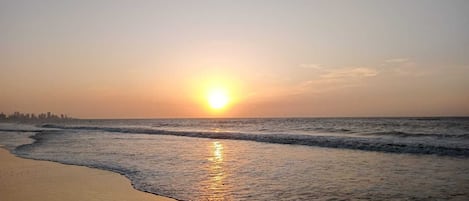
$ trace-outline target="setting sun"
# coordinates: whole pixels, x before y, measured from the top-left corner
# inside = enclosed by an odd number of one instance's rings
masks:
[[[215,89],[210,91],[209,92],[207,98],[209,106],[213,109],[221,109],[225,107],[228,103],[229,102],[229,98],[227,93],[226,90],[220,89]]]

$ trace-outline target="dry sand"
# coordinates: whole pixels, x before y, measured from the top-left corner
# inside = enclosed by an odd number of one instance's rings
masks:
[[[4,149],[0,148],[0,200],[5,201],[99,201],[168,201],[172,199],[143,192],[133,189],[128,179],[123,176],[116,173],[79,166],[67,165],[46,161],[41,161],[18,158]]]

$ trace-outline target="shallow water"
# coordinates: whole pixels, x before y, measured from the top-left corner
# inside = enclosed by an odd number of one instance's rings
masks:
[[[67,128],[39,132],[35,137],[35,143],[18,147],[12,152],[24,157],[56,161],[64,163],[82,165],[115,171],[127,176],[137,189],[184,200],[345,200],[349,199],[378,200],[469,200],[469,158],[465,156],[449,156],[401,153],[389,153],[381,151],[363,151],[359,149],[326,148],[308,145],[284,144],[246,140],[221,139],[124,132],[111,132],[100,129]],[[0,133],[0,144],[19,143],[29,135],[22,132],[4,132]],[[141,128],[143,125],[127,124],[114,125],[120,128]],[[404,137],[392,136],[399,142],[414,143],[415,139],[406,142]],[[109,123],[100,123],[102,127],[110,127]],[[249,133],[240,129],[235,133]],[[445,140],[433,143],[444,144]],[[337,137],[341,133],[335,133],[332,137]],[[269,135],[268,131],[259,135]],[[184,132],[189,132],[186,127]]]

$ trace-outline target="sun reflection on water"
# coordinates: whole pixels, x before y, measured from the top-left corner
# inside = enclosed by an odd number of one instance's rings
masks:
[[[214,161],[218,162],[222,162],[223,160],[223,145],[220,143],[216,141],[217,142],[213,142],[213,151]]]
[[[224,167],[224,161],[225,157],[223,144],[217,141],[215,141],[210,144],[210,156],[208,159],[210,163],[207,169],[208,171],[207,180],[207,184],[203,190],[206,195],[208,200],[230,200],[228,195],[229,189],[229,185],[225,184],[225,178],[227,177],[227,173]]]

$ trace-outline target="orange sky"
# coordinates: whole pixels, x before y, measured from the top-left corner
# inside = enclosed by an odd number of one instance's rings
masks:
[[[0,41],[0,111],[10,113],[15,111],[39,113],[49,111],[84,118],[154,118],[177,117],[271,117],[304,116],[396,116],[469,115],[469,56],[469,3],[465,1],[383,1],[349,1],[338,3],[330,1],[239,1],[235,2],[207,1],[178,3],[171,1],[99,1],[62,2],[46,1],[1,1],[0,6],[0,26],[3,32]],[[213,88],[224,88],[229,95],[229,104],[221,110],[209,109],[206,94]]]

